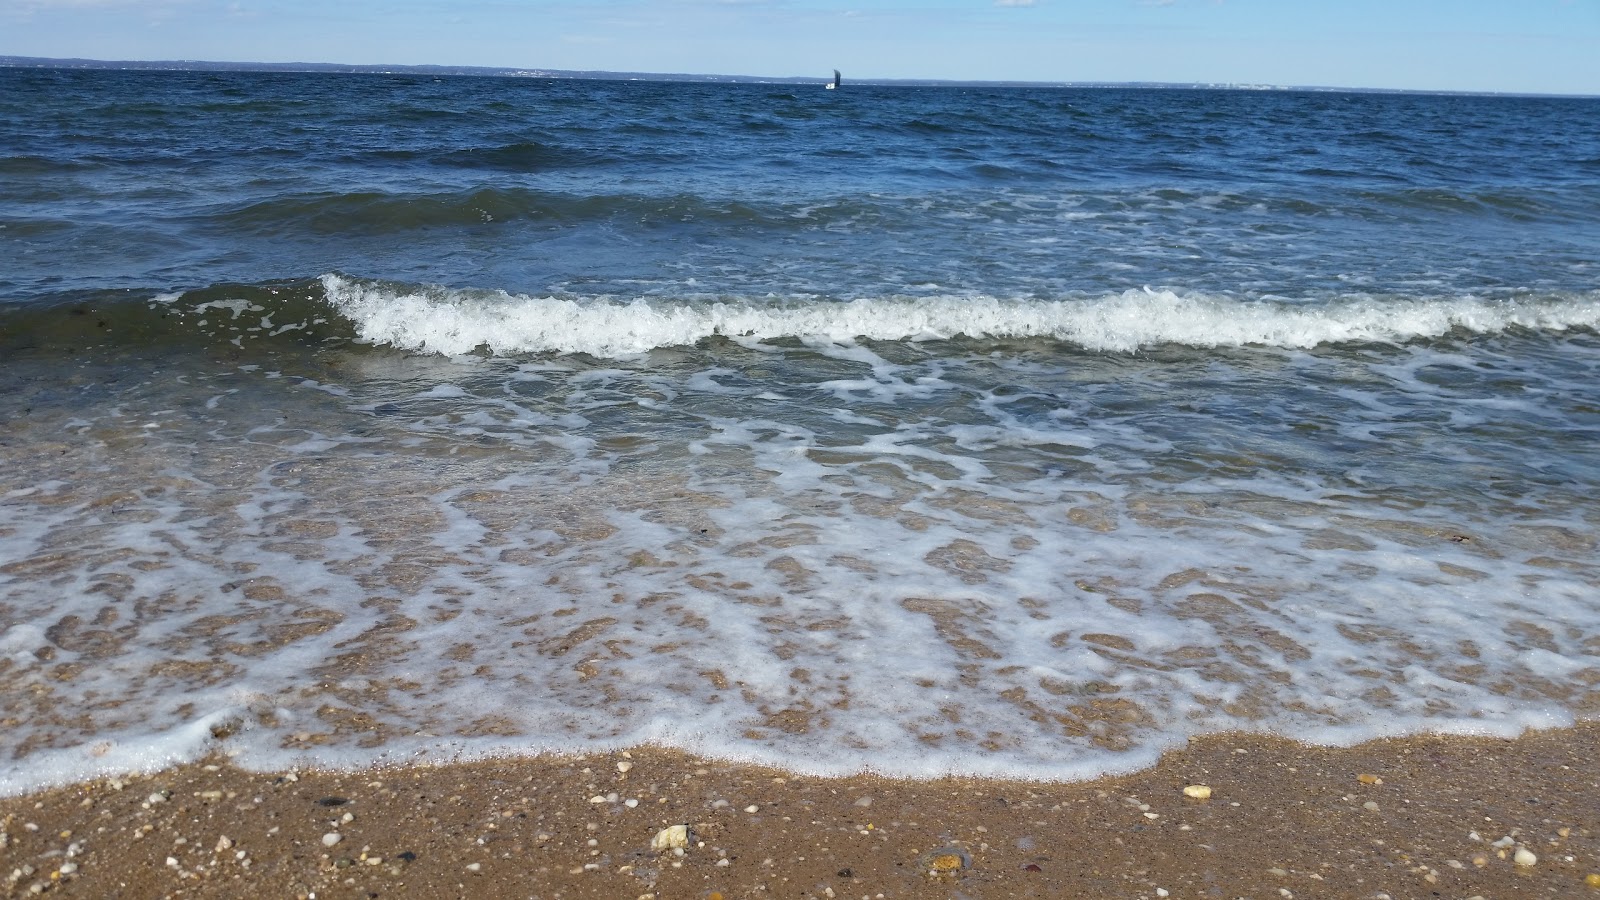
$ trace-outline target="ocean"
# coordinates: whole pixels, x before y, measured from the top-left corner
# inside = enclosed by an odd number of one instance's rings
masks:
[[[1425,731],[1509,735],[1600,715],[1600,99],[1279,91],[782,85],[14,68],[0,81],[0,794],[225,753],[244,767],[353,766],[658,745],[807,772],[1079,779],[1139,769],[1195,735],[1247,730],[1330,744]]]

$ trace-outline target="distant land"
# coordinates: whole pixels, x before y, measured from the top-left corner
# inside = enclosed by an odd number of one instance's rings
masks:
[[[437,65],[369,65],[326,63],[285,63],[182,60],[153,61],[31,57],[0,55],[0,68],[52,68],[155,71],[308,73],[401,75],[443,77],[520,77],[524,78],[792,85],[820,85],[831,81],[831,69],[825,75],[777,77],[705,74],[626,72],[529,68]],[[1310,91],[1328,92],[1402,94],[1483,94],[1487,92],[1421,91],[1398,89],[1230,83],[1109,82],[1095,81],[974,81],[923,79],[852,79],[846,74],[846,84],[890,86],[1102,88],[1201,90]],[[1507,93],[1491,93],[1496,96],[1574,96]]]

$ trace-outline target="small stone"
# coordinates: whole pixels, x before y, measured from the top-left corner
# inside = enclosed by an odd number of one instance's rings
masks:
[[[165,792],[161,792],[157,791],[150,794],[147,798],[146,802],[153,804],[165,803],[168,798]]]
[[[629,809],[636,808],[640,802],[635,798],[630,798],[624,801],[623,805]]]
[[[1363,808],[1369,811],[1376,811],[1380,809],[1379,804],[1374,801],[1368,801],[1363,804]]]
[[[475,874],[480,873],[482,868],[481,863],[474,862],[467,865],[466,870]]]
[[[61,876],[69,876],[76,873],[79,868],[77,863],[68,861],[62,864],[58,871]]]
[[[1591,873],[1586,875],[1584,881],[1587,886],[1594,889],[1600,889],[1600,873]]]
[[[660,830],[651,841],[651,850],[658,852],[673,850],[682,850],[688,847],[690,839],[690,832],[688,824],[670,825]]]
[[[215,852],[223,852],[232,848],[234,844],[232,839],[225,835],[219,837],[215,847]]]
[[[342,835],[336,832],[330,832],[323,835],[321,839],[322,844],[326,847],[332,847],[338,844],[342,839]]]
[[[864,796],[855,801],[854,805],[858,807],[870,807],[874,800],[868,796]]]
[[[1525,848],[1518,848],[1513,857],[1513,862],[1517,865],[1523,867],[1531,867],[1537,864],[1538,858],[1535,854]]]
[[[1381,777],[1374,775],[1365,773],[1356,775],[1358,782],[1369,785],[1381,785],[1384,783]]]
[[[962,870],[970,864],[970,860],[964,852],[956,848],[942,848],[927,853],[923,858],[923,868],[929,873],[935,875],[953,874]]]
[[[1185,796],[1198,800],[1208,800],[1212,794],[1212,787],[1202,784],[1193,784],[1184,787],[1182,791]]]
[[[626,760],[617,762],[616,767],[620,773],[626,773],[630,771],[633,766],[633,762]]]
[[[744,812],[751,814],[757,813],[759,810],[759,805],[751,804],[744,808]]]

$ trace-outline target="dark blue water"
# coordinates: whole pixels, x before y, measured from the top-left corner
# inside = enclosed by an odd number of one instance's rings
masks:
[[[1074,778],[1139,766],[1193,734],[1244,728],[1330,743],[1427,729],[1510,734],[1600,714],[1600,100],[1289,92],[784,86],[388,76],[0,69],[0,793],[224,750],[246,765],[356,764],[426,755],[567,751],[657,743],[806,770]]]
[[[867,87],[831,92],[785,86],[273,74],[114,72],[8,69],[0,74],[0,249],[9,261],[0,278],[8,302],[26,302],[43,293],[107,288],[171,289],[313,277],[329,272],[520,292],[675,293],[689,282],[708,294],[806,293],[839,299],[927,289],[1045,297],[1146,286],[1309,299],[1344,290],[1448,293],[1589,289],[1600,244],[1600,117],[1594,100],[1280,92]]]

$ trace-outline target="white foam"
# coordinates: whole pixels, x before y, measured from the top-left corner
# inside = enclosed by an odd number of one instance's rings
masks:
[[[1497,346],[1372,348],[1333,354],[1274,351],[1177,363],[1090,357],[875,346],[810,338],[797,347],[728,345],[605,364],[559,356],[533,361],[353,353],[309,379],[294,369],[198,371],[80,398],[34,429],[61,447],[8,457],[0,472],[1,715],[20,723],[1,735],[0,793],[224,751],[249,766],[331,765],[616,747],[648,742],[808,771],[1078,778],[1139,768],[1195,734],[1247,729],[1335,743],[1426,730],[1500,734],[1563,723],[1593,704],[1600,612],[1591,451],[1580,430],[1600,353],[1586,337],[1519,358]],[[1526,386],[1515,402],[1479,403],[1512,378]],[[109,453],[135,439],[139,454]]]
[[[1294,349],[1353,342],[1400,342],[1443,335],[1457,328],[1476,333],[1500,332],[1514,326],[1549,331],[1600,326],[1600,296],[1593,293],[1522,300],[1490,300],[1473,297],[1415,298],[1411,299],[1355,297],[1302,305],[1145,289],[1100,297],[1048,300],[963,296],[866,298],[844,301],[770,299],[762,301],[568,299],[437,288],[401,289],[330,274],[322,279],[329,302],[354,322],[363,340],[399,348],[453,355],[486,348],[495,353],[578,352],[608,357],[633,355],[661,347],[688,346],[713,336],[752,340],[803,337],[838,346],[858,339],[915,340],[950,338],[1055,338],[1093,350],[1127,352],[1169,343],[1201,348],[1262,346]]]

